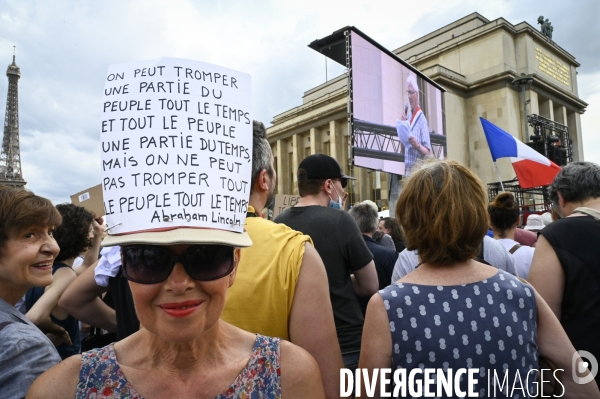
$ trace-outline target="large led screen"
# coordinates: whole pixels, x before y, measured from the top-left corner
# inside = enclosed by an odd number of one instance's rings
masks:
[[[429,82],[420,74],[408,68],[395,58],[380,49],[352,30],[351,36],[352,116],[353,138],[353,157],[354,165],[401,175],[409,175],[416,162],[420,159],[431,157],[442,159],[446,156],[446,137],[444,132],[442,90]]]

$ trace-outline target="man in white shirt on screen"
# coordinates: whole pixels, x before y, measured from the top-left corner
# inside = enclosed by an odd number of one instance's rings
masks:
[[[410,146],[405,149],[405,175],[409,176],[412,168],[418,159],[423,159],[431,154],[430,134],[427,120],[419,105],[420,99],[416,76],[413,74],[409,74],[406,83],[410,107],[410,113],[407,106],[405,112],[401,115],[400,119],[404,121],[408,121],[410,125],[410,135],[408,139]]]

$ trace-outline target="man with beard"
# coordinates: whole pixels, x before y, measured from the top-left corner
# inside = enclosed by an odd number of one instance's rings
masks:
[[[313,246],[310,237],[281,224],[276,224],[261,217],[262,211],[273,200],[276,184],[276,173],[273,166],[274,159],[267,139],[264,125],[254,120],[253,131],[252,173],[248,211],[245,228],[253,242],[252,246],[242,249],[235,283],[227,292],[226,305],[221,317],[225,321],[250,332],[285,339],[307,350],[318,363],[327,398],[339,397],[339,371],[343,366],[334,320],[326,271],[321,258]]]

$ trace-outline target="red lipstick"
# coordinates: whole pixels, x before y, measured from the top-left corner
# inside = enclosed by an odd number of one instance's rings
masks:
[[[187,301],[174,303],[167,303],[159,305],[162,310],[170,316],[177,318],[185,317],[194,312],[204,302],[201,300],[191,300]]]

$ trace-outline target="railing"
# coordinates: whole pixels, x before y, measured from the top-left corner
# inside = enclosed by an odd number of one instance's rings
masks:
[[[533,141],[526,143],[532,148],[560,166],[564,166],[573,161],[573,156],[572,141],[569,136],[568,128],[567,126],[535,114],[527,116],[528,124],[534,128],[534,135],[526,139]]]
[[[508,181],[489,183],[488,186],[488,190],[489,202],[493,201],[498,194],[504,191],[507,192],[511,192],[514,196],[517,203],[523,214],[537,213],[549,211],[550,207],[549,200],[546,188],[541,186],[528,189],[522,189],[519,184],[518,179],[515,179]],[[504,190],[502,189],[502,185],[504,186]]]
[[[355,156],[359,156],[400,162],[404,162],[404,148],[398,137],[395,126],[379,124],[366,121],[354,118],[354,145],[353,151]],[[445,135],[430,132],[430,139],[433,155],[437,158],[443,158],[447,151],[447,140]]]

